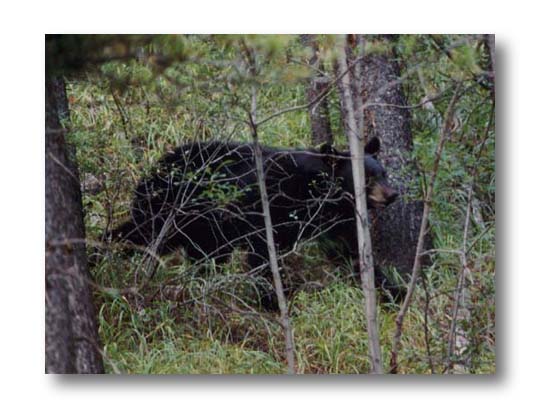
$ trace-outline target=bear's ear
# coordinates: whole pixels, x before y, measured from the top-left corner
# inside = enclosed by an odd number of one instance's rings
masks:
[[[334,167],[338,160],[339,153],[338,152],[332,145],[328,143],[323,143],[325,144],[321,145],[320,150],[321,155],[323,155],[322,159],[324,163],[331,167]]]
[[[328,143],[325,143],[321,145],[320,149],[320,153],[324,155],[329,155],[333,156],[337,155],[337,151],[334,149],[332,145]]]
[[[380,149],[380,142],[379,138],[375,137],[374,137],[366,144],[365,149],[365,153],[369,154],[373,156],[377,155]]]

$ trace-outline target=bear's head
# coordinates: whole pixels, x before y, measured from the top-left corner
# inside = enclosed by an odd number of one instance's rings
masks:
[[[380,148],[380,140],[375,137],[368,142],[365,147],[364,165],[366,182],[366,192],[368,208],[378,208],[388,206],[396,200],[399,194],[388,182],[387,174],[384,168],[377,158]],[[354,196],[354,185],[350,152],[339,152],[329,145],[326,144],[321,147],[321,152],[326,158],[326,162],[332,167],[334,176],[341,181],[343,187],[346,192]]]

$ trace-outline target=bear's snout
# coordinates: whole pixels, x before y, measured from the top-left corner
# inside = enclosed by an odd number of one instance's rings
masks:
[[[386,205],[390,205],[391,204],[399,197],[399,193],[394,189],[390,187],[386,187],[384,193],[386,200]]]

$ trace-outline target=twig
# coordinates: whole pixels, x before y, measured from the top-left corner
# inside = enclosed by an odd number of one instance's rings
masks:
[[[424,337],[426,345],[426,351],[428,358],[429,363],[431,372],[433,375],[435,372],[432,353],[431,353],[429,333],[429,318],[430,294],[426,282],[426,277],[422,273],[421,280],[425,295],[424,316]]]
[[[126,137],[129,137],[129,132],[127,127],[128,125],[127,113],[125,111],[112,85],[109,86],[112,97],[120,117],[122,124]]]
[[[463,236],[462,252],[460,257],[462,263],[462,267],[455,290],[454,303],[452,313],[452,320],[448,338],[447,353],[447,371],[452,372],[453,366],[452,357],[454,354],[458,334],[456,333],[457,327],[458,315],[460,307],[460,303],[466,304],[467,295],[465,292],[465,279],[470,276],[470,270],[468,266],[466,254],[468,233],[469,229],[471,212],[471,205],[474,182],[471,182],[468,193],[466,215]],[[460,354],[466,346],[468,341],[464,333],[460,330],[459,336],[461,347]],[[461,318],[458,320],[467,320],[469,312],[463,312]],[[464,363],[460,368],[460,372],[464,372],[466,368]]]

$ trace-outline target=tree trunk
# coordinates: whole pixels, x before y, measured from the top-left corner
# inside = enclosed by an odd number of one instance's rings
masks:
[[[414,262],[415,252],[423,211],[423,202],[409,197],[413,186],[417,183],[418,175],[411,157],[412,146],[411,117],[409,110],[395,107],[371,105],[365,109],[365,138],[378,137],[382,142],[382,148],[378,158],[388,172],[390,183],[400,194],[399,200],[383,210],[375,210],[371,232],[373,243],[374,257],[379,268],[394,267],[403,276],[411,273]],[[362,94],[364,103],[407,105],[401,84],[399,83],[400,73],[399,66],[393,60],[393,51],[382,53],[372,53],[366,56],[361,64]],[[390,46],[390,39],[377,36],[374,40],[383,42]],[[431,245],[428,239],[427,248]]]
[[[46,320],[45,347],[46,351],[45,368],[46,373],[104,373],[104,368],[100,352],[95,314],[89,283],[89,273],[86,255],[85,238],[79,177],[73,155],[65,141],[65,129],[60,121],[68,119],[68,107],[63,79],[47,77],[45,94],[46,102],[45,172],[46,178],[45,190],[46,292],[45,304]]]
[[[307,35],[301,35],[301,40],[304,45],[311,48],[312,54],[309,60],[309,64],[313,69],[313,74],[307,87],[307,102],[312,103],[328,86],[330,81],[328,76],[324,74],[324,61],[320,58],[318,42],[315,35]],[[331,127],[327,96],[309,108],[310,121],[312,132],[312,142],[315,146],[324,143],[333,144],[333,137]]]
[[[354,88],[360,88],[361,82],[351,82],[353,75],[351,71],[346,73],[348,64],[346,55],[348,44],[344,40],[343,47],[337,62],[339,75],[345,73],[341,81],[343,117],[351,151],[352,172],[354,181],[356,224],[359,259],[359,266],[365,302],[369,347],[373,373],[382,374],[383,371],[377,317],[377,307],[376,303],[374,270],[371,240],[369,228],[367,205],[365,191],[364,151],[364,142],[362,137],[363,121],[362,109],[356,112],[354,108],[353,93],[359,94],[358,89],[354,93]]]
[[[495,44],[495,34],[484,34],[483,39],[486,49],[488,56],[487,70],[488,70],[487,76],[489,81],[491,85],[490,91],[491,95],[493,101],[495,101],[496,87],[495,79],[496,75],[496,67]]]

